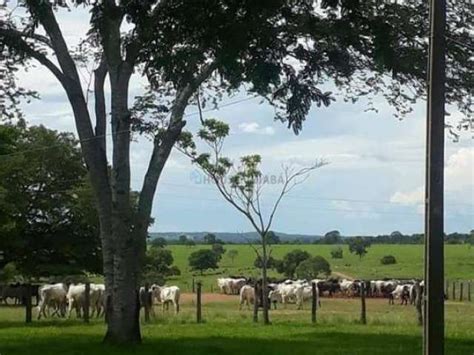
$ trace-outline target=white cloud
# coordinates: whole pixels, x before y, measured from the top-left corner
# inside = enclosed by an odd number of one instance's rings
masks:
[[[472,198],[474,183],[474,147],[469,148],[462,148],[448,158],[445,168],[445,174],[446,184],[449,190],[456,191],[467,189],[471,189],[471,200]]]
[[[273,135],[275,134],[275,130],[273,127],[269,126],[262,127],[256,122],[244,122],[239,124],[239,128],[241,132],[254,134]]]
[[[390,199],[390,202],[403,204],[404,205],[416,205],[421,204],[423,203],[424,195],[424,188],[422,187],[417,187],[417,188],[411,191],[405,192],[398,191],[393,194]]]
[[[460,148],[449,156],[445,165],[445,192],[448,203],[474,204],[474,148]],[[391,197],[390,202],[399,203],[405,205],[423,205],[425,190],[424,186],[419,186],[414,189],[406,191],[396,191]],[[424,208],[422,206],[418,208],[418,212]]]
[[[336,210],[341,211],[341,212],[345,218],[358,219],[376,219],[380,217],[380,216],[372,207],[367,204],[363,203],[358,203],[356,204],[352,202],[346,201],[340,201],[336,200],[331,202],[331,206]]]

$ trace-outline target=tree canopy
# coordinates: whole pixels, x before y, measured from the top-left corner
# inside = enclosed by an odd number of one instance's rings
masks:
[[[219,259],[217,254],[211,250],[206,249],[202,249],[194,252],[190,254],[188,259],[189,265],[191,270],[199,270],[202,276],[203,271],[210,269],[218,269],[218,263]]]
[[[326,259],[321,256],[313,256],[300,262],[295,271],[296,276],[300,279],[312,280],[317,278],[321,276],[328,277],[331,273],[330,264]]]
[[[301,262],[310,258],[312,256],[308,252],[298,249],[296,249],[289,252],[285,255],[281,261],[276,264],[276,269],[279,273],[283,273],[287,278],[293,278],[295,274],[296,269]]]
[[[371,242],[368,238],[358,237],[353,237],[348,240],[348,244],[350,253],[353,253],[357,255],[362,259],[362,258],[368,251],[367,249],[371,246]]]
[[[89,272],[102,272],[98,219],[94,206],[94,201],[77,141],[69,134],[49,130],[41,126],[27,127],[21,123],[17,125],[0,125],[0,135],[3,139],[0,148],[10,155],[0,157],[0,212],[1,228],[0,249],[5,254],[2,263],[14,262],[19,272],[26,276],[43,276]],[[42,148],[52,146],[56,149],[46,151]]]

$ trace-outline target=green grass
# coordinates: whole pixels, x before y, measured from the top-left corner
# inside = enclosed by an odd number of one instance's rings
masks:
[[[389,277],[407,278],[422,277],[423,271],[423,245],[373,245],[368,250],[368,254],[360,260],[357,256],[349,253],[347,246],[343,246],[344,254],[343,259],[330,259],[330,251],[336,246],[326,245],[277,245],[272,247],[272,257],[281,258],[288,252],[296,248],[308,251],[311,255],[320,255],[324,257],[330,262],[333,272],[340,273],[354,277],[371,279]],[[215,290],[217,277],[231,275],[238,275],[257,276],[259,271],[252,266],[255,259],[255,253],[252,248],[246,245],[225,245],[226,250],[235,248],[239,253],[233,264],[227,254],[223,256],[218,270],[206,273],[202,276],[195,272],[188,271],[188,257],[190,253],[199,249],[209,247],[202,245],[192,247],[182,246],[168,246],[172,251],[175,262],[182,272],[181,276],[173,278],[168,283],[174,283],[186,290],[190,290],[193,276],[203,281],[205,291]],[[445,245],[445,271],[447,280],[474,280],[474,249],[464,245]],[[384,255],[394,255],[397,261],[396,265],[381,265],[380,260]],[[275,272],[271,272],[270,276],[278,276]]]
[[[87,326],[77,320],[43,320],[27,326],[22,322],[23,312],[22,308],[0,307],[0,355],[59,354],[63,355],[76,354],[245,354],[405,354],[419,354],[421,350],[421,328],[417,326],[415,312],[412,306],[389,306],[386,300],[367,300],[368,324],[364,326],[357,322],[360,307],[359,300],[323,299],[322,308],[318,310],[318,321],[315,326],[310,323],[309,305],[299,312],[293,305],[271,312],[272,325],[252,324],[251,312],[247,310],[238,311],[236,296],[225,296],[217,301],[210,302],[205,293],[203,310],[204,324],[194,324],[194,309],[191,297],[187,297],[178,316],[163,314],[157,309],[157,316],[152,323],[142,326],[143,344],[135,347],[113,347],[100,344],[106,328],[101,321],[95,320]],[[474,303],[464,303],[448,302],[446,308],[446,354],[471,355],[474,351]]]

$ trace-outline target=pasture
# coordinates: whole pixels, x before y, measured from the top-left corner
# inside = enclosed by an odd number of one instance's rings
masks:
[[[358,256],[350,254],[347,246],[343,244],[343,259],[331,259],[330,251],[337,246],[331,245],[290,245],[282,244],[272,246],[272,258],[281,258],[288,252],[294,249],[306,250],[312,255],[320,255],[328,260],[335,276],[347,276],[355,278],[373,279],[389,277],[400,278],[421,278],[423,274],[423,245],[373,245],[368,249],[368,253],[360,260]],[[256,256],[254,251],[249,245],[224,245],[225,250],[235,249],[239,252],[233,263],[225,253],[219,264],[220,268],[205,273],[201,276],[198,272],[190,272],[188,266],[188,257],[192,252],[210,246],[202,245],[197,245],[193,247],[178,245],[167,246],[173,252],[174,264],[178,266],[181,271],[181,275],[170,279],[168,284],[176,284],[185,290],[191,290],[191,284],[193,276],[203,282],[204,291],[216,290],[216,278],[221,275],[234,275],[259,276],[259,271],[253,265]],[[447,280],[474,280],[474,248],[470,248],[466,245],[445,245],[445,274]],[[396,265],[382,265],[379,260],[386,255],[394,255],[397,261]],[[269,276],[279,276],[273,269]]]
[[[252,323],[251,310],[238,311],[237,296],[203,294],[203,324],[195,324],[194,295],[184,293],[181,312],[177,317],[171,313],[162,314],[160,309],[156,307],[156,317],[148,324],[142,324],[143,345],[135,347],[113,347],[100,344],[106,328],[101,320],[94,320],[87,325],[76,319],[51,319],[35,321],[29,327],[23,323],[24,311],[18,307],[0,307],[0,351],[1,355],[60,354],[164,354],[340,354],[419,354],[421,350],[421,327],[417,326],[415,310],[413,306],[388,305],[385,299],[367,299],[368,325],[358,324],[360,305],[359,299],[322,299],[322,308],[318,309],[317,324],[310,324],[310,305],[306,304],[304,309],[299,311],[292,304],[286,309],[271,310],[271,326]],[[446,354],[471,355],[474,351],[474,304],[448,301],[446,305]]]

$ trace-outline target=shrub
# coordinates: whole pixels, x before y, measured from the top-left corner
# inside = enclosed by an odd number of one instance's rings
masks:
[[[343,249],[340,247],[338,247],[331,250],[331,257],[334,259],[342,259],[343,257]]]
[[[395,257],[391,255],[387,255],[387,256],[382,257],[380,261],[382,265],[387,265],[396,264],[397,262]]]
[[[297,277],[301,279],[311,280],[319,277],[320,275],[329,276],[331,273],[330,265],[327,260],[320,256],[315,256],[307,259],[301,262],[298,266],[295,271]]]

